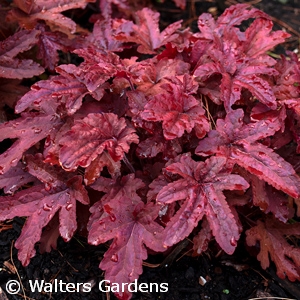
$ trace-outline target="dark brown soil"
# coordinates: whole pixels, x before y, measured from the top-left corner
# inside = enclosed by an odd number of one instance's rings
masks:
[[[280,280],[275,274],[273,265],[268,271],[262,270],[256,260],[249,255],[241,245],[231,257],[222,253],[213,256],[213,250],[200,257],[194,258],[188,255],[189,240],[185,240],[172,250],[168,255],[149,257],[143,273],[139,279],[139,283],[168,283],[168,292],[136,293],[132,299],[147,300],[202,300],[206,299],[219,300],[235,300],[250,299],[263,297],[259,299],[276,299],[272,297],[295,299],[300,299],[300,283],[291,283],[287,280]],[[0,235],[0,262],[1,266],[0,277],[0,285],[2,289],[0,293],[0,299],[12,299],[16,300],[25,299],[53,299],[57,300],[66,299],[83,300],[87,299],[116,300],[113,294],[104,293],[99,291],[98,284],[103,278],[103,272],[97,267],[106,249],[105,246],[96,247],[88,245],[85,239],[77,236],[69,243],[65,243],[60,239],[57,250],[42,255],[38,254],[32,259],[28,267],[22,267],[17,258],[17,251],[12,246],[19,235],[24,219],[17,218],[5,226],[13,225],[11,229],[3,230]],[[91,282],[94,286],[91,291],[87,293],[81,292],[67,293],[56,292],[48,293],[31,292],[29,282],[29,280],[44,280],[51,283],[55,280],[67,283],[82,283]],[[10,280],[16,280],[22,283],[23,290],[17,295],[9,295],[6,291],[6,283]]]
[[[166,300],[195,300],[210,299],[214,300],[223,299],[237,300],[258,298],[263,299],[280,299],[284,298],[293,299],[300,299],[300,284],[279,279],[276,275],[273,264],[267,271],[262,270],[258,262],[241,245],[231,257],[214,249],[200,257],[194,258],[190,256],[189,248],[190,242],[186,239],[165,256],[157,255],[149,258],[145,264],[143,273],[139,279],[139,283],[168,283],[168,292],[136,293],[132,299],[147,300],[157,299]],[[58,299],[104,299],[116,299],[113,294],[99,292],[98,284],[103,278],[103,272],[97,267],[106,249],[105,245],[97,247],[88,245],[85,238],[77,236],[69,243],[59,242],[57,250],[42,255],[38,253],[31,261],[28,267],[22,267],[17,258],[17,251],[13,246],[20,233],[24,219],[18,218],[12,222],[0,223],[0,288],[0,300],[7,299]],[[276,29],[283,29],[291,33],[291,37],[279,52],[284,50],[299,51],[300,25],[300,0],[277,1],[264,0],[262,1],[250,1],[257,7],[263,10],[272,16]],[[230,4],[242,3],[246,1],[210,1],[190,0],[184,12],[174,6],[172,2],[166,0],[163,4],[157,2],[153,5],[160,11],[162,19],[161,26],[165,25],[183,18],[185,25],[195,28],[197,17],[203,12],[209,11],[217,16]],[[82,283],[89,282],[94,286],[90,292],[68,292],[62,293],[58,292],[46,293],[30,292],[29,280],[36,279],[51,283],[56,279],[66,283]],[[10,280],[18,280],[22,285],[21,293],[14,295],[7,294],[6,283]]]

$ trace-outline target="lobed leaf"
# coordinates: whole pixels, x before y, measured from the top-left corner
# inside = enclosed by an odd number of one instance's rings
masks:
[[[112,181],[109,189],[104,188],[106,194],[104,199],[96,203],[91,209],[92,214],[89,223],[89,243],[96,245],[114,239],[100,264],[100,268],[106,271],[105,276],[106,279],[119,284],[133,282],[142,272],[142,261],[147,258],[147,252],[145,246],[156,251],[165,251],[159,238],[159,233],[163,228],[153,220],[158,216],[159,207],[151,203],[145,205],[137,194],[137,190],[144,186],[141,180],[134,178],[133,173],[122,178],[120,182],[116,181]],[[129,299],[131,294],[129,291],[120,291],[116,293],[119,298],[124,299]],[[91,187],[103,189],[98,184],[103,180],[101,178]]]
[[[141,45],[137,49],[140,53],[149,54],[154,54],[156,49],[157,49],[176,39],[178,35],[174,32],[181,27],[181,21],[178,21],[170,25],[161,32],[160,33],[158,22],[159,24],[159,13],[155,12],[148,8],[144,8],[136,13],[136,24],[134,24],[130,21],[128,21],[128,27],[132,27],[126,32],[124,31],[115,36],[116,38],[125,42],[134,42]]]
[[[10,168],[9,171],[4,174],[0,175],[0,186],[1,190],[3,188],[5,194],[14,194],[18,189],[27,184],[31,182],[36,182],[36,178],[24,170],[26,166],[22,163],[18,162],[16,166]]]
[[[151,121],[163,121],[162,125],[165,139],[169,140],[180,137],[184,134],[184,131],[190,133],[193,128],[197,128],[196,132],[197,138],[202,138],[209,129],[209,125],[205,116],[201,103],[194,97],[185,93],[182,85],[173,84],[169,84],[164,86],[167,90],[167,93],[162,93],[154,96],[145,106],[144,110],[140,115],[144,120]]]
[[[16,113],[22,112],[26,109],[35,109],[44,112],[48,114],[54,114],[56,111],[59,105],[63,104],[66,108],[68,114],[72,115],[81,107],[82,101],[84,97],[88,92],[84,84],[78,82],[78,80],[58,75],[59,76],[54,76],[47,80],[39,81],[31,86],[31,90],[27,93],[20,99],[16,105],[15,109]]]
[[[17,79],[29,78],[34,76],[39,75],[44,72],[44,69],[37,63],[30,59],[20,59],[15,57],[20,53],[28,50],[37,43],[40,32],[37,30],[24,30],[16,33],[5,40],[0,42],[0,77],[4,78]]]
[[[22,157],[24,152],[41,140],[45,138],[53,129],[54,127],[59,125],[61,121],[57,118],[51,115],[47,115],[39,113],[24,113],[20,118],[4,123],[0,124],[0,140],[9,139],[17,139],[10,148],[0,155],[0,174],[4,174],[6,172],[12,167],[16,166],[18,162]]]
[[[135,132],[135,130],[127,126],[124,118],[118,119],[117,115],[110,113],[92,113],[87,115],[83,120],[77,120],[71,130],[62,137],[59,142],[61,146],[59,153],[59,159],[62,166],[65,170],[74,170],[79,166],[84,167],[88,167],[94,159],[95,159],[105,151],[107,151],[114,161],[118,161],[122,159],[125,152],[128,152],[131,143],[138,143],[138,138]]]
[[[246,241],[249,246],[255,246],[258,241],[260,245],[260,251],[256,258],[261,262],[262,269],[265,269],[269,267],[270,263],[269,257],[275,263],[277,270],[277,275],[283,280],[286,276],[292,281],[299,280],[300,276],[299,272],[300,260],[299,258],[300,250],[287,242],[285,237],[292,235],[299,235],[299,224],[284,224],[275,219],[267,218],[266,222],[258,221],[256,226],[246,231]]]
[[[25,27],[27,29],[32,29],[36,25],[37,21],[41,20],[45,21],[47,25],[49,25],[52,31],[58,30],[64,32],[68,34],[75,33],[76,29],[76,23],[72,20],[61,13],[67,10],[79,8],[85,8],[88,2],[94,2],[94,0],[57,0],[49,1],[45,0],[27,1],[18,0],[14,0],[15,8],[10,11],[7,17],[9,21],[18,21],[21,27]]]
[[[218,89],[220,93],[220,97],[225,106],[227,113],[231,110],[232,105],[239,101],[245,101],[242,98],[242,88],[246,89],[261,102],[273,109],[277,107],[275,95],[268,80],[264,75],[278,75],[277,70],[271,67],[275,65],[275,60],[266,55],[266,52],[285,40],[290,35],[282,31],[271,32],[273,24],[269,19],[268,15],[254,8],[250,8],[247,4],[239,4],[226,10],[216,21],[208,14],[202,14],[198,20],[198,26],[201,32],[195,35],[201,39],[205,39],[212,42],[202,45],[203,56],[194,53],[194,57],[198,56],[198,60],[193,72],[202,87],[201,92],[207,95],[218,105],[219,99],[214,95]],[[243,21],[250,18],[255,19],[245,32],[234,26],[239,25]],[[221,75],[221,81],[219,87],[215,86],[211,88],[207,87],[211,80],[212,82],[216,74]]]
[[[228,253],[233,253],[239,238],[239,228],[233,215],[232,210],[229,206],[222,191],[225,189],[240,190],[246,189],[250,186],[241,176],[228,173],[224,168],[227,159],[220,157],[213,157],[203,162],[195,162],[189,156],[185,155],[177,157],[178,162],[172,163],[166,167],[166,171],[179,175],[183,178],[167,184],[161,189],[156,198],[159,203],[167,204],[182,200],[180,208],[167,225],[163,233],[165,246],[170,246],[178,242],[189,235],[203,217],[205,215],[215,238],[224,251]],[[155,184],[151,184],[151,189],[155,189]]]
[[[1,207],[0,220],[4,220],[11,219],[17,216],[24,216],[28,217],[20,235],[15,244],[16,248],[19,250],[18,257],[24,266],[28,265],[31,258],[35,255],[35,251],[34,247],[41,237],[43,226],[44,228],[58,211],[60,224],[59,230],[60,234],[65,241],[69,241],[73,235],[77,227],[76,218],[76,201],[81,201],[84,205],[89,203],[87,192],[81,184],[81,176],[75,176],[66,183],[58,184],[58,188],[47,191],[43,185],[37,185],[18,192],[11,196],[0,197]]]
[[[196,150],[197,155],[208,155],[213,153],[227,157],[233,162],[241,166],[254,175],[278,189],[283,191],[293,197],[297,198],[300,194],[299,185],[300,187],[300,179],[291,165],[278,155],[270,148],[256,141],[273,134],[280,129],[280,118],[271,118],[258,121],[254,123],[244,124],[242,120],[244,115],[242,110],[239,109],[228,113],[225,120],[217,120],[217,128],[209,133],[207,138],[200,141]]]

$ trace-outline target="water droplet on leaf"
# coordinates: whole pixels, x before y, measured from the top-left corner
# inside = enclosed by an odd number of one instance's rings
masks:
[[[39,128],[35,128],[34,131],[35,134],[37,134],[41,132],[43,130]]]
[[[71,202],[70,205],[69,203],[66,207],[66,210],[69,211],[73,206]]]
[[[43,210],[47,211],[51,211],[52,210],[52,206],[45,203],[43,206]]]
[[[114,214],[110,214],[110,220],[113,222],[115,222],[116,218]]]
[[[15,159],[13,159],[10,163],[11,165],[16,163],[18,160],[16,157]]]
[[[231,245],[235,247],[237,246],[237,242],[235,238],[233,237],[231,237],[230,242]]]
[[[50,191],[51,187],[52,186],[48,183],[45,183],[45,189],[46,191]]]
[[[111,261],[116,262],[118,262],[118,255],[117,254],[113,254],[111,257]]]

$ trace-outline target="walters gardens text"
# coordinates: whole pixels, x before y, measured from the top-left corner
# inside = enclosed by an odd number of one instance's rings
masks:
[[[61,280],[56,279],[50,283],[43,280],[29,280],[30,288],[32,292],[43,292],[47,293],[64,292],[70,292],[68,293],[77,292],[89,292],[93,289],[93,284],[89,282],[83,283],[66,283]],[[124,283],[120,284],[116,283],[113,283],[108,280],[103,280],[99,282],[98,287],[100,291],[105,292],[124,292],[128,290],[130,292],[168,292],[168,283],[138,283],[136,278],[135,282],[129,283]]]

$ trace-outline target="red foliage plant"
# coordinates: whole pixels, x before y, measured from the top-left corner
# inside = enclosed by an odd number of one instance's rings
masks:
[[[255,247],[262,267],[267,268],[272,260],[277,267],[278,277],[300,280],[300,249],[288,242],[286,236],[299,235],[300,197],[299,161],[300,143],[300,63],[294,52],[275,60],[267,52],[290,36],[284,31],[273,31],[270,16],[243,3],[230,7],[215,21],[210,14],[204,13],[198,19],[199,32],[193,33],[188,29],[182,29],[180,20],[160,31],[158,13],[146,8],[131,13],[132,9],[123,1],[100,1],[99,14],[92,15],[93,31],[82,28],[62,12],[71,9],[87,9],[88,0],[24,1],[15,0],[5,16],[11,27],[4,29],[8,37],[0,42],[1,114],[6,118],[0,125],[1,152],[0,159],[0,185],[3,191],[0,201],[0,221],[20,216],[27,218],[21,234],[15,244],[20,260],[25,267],[35,254],[35,244],[40,241],[40,251],[49,251],[55,247],[59,235],[68,242],[77,230],[83,209],[78,209],[78,201],[89,209],[89,221],[85,224],[88,234],[88,243],[96,245],[110,241],[110,246],[99,266],[105,273],[105,278],[115,283],[132,283],[142,272],[142,263],[147,257],[148,251],[163,252],[188,236],[193,240],[193,255],[199,255],[213,243],[230,255],[234,252],[244,230],[248,247]],[[120,299],[131,299],[131,292],[119,292],[115,295]],[[246,29],[240,24],[247,19],[253,20]],[[12,29],[17,21],[19,29],[15,34]],[[175,1],[182,8],[185,1]],[[33,76],[30,89],[26,87]],[[96,4],[88,3],[96,10]]]

